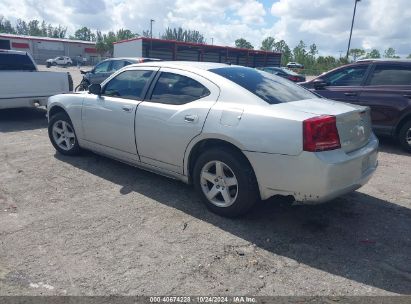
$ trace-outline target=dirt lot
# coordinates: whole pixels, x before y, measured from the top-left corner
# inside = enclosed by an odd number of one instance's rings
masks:
[[[378,170],[369,184],[356,192],[320,206],[286,206],[275,200],[260,203],[251,214],[242,219],[232,220],[219,217],[207,211],[190,186],[87,152],[79,157],[67,157],[57,154],[49,142],[43,109],[0,110],[0,295],[104,295],[111,294],[134,295],[236,295],[240,294],[261,295],[382,295],[411,293],[411,156],[404,153],[389,140],[382,141]]]

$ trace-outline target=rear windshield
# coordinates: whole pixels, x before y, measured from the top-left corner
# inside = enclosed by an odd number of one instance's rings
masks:
[[[25,55],[18,54],[2,53],[0,51],[0,70],[23,70],[32,71],[37,69],[35,67],[29,56]]]
[[[210,69],[210,71],[226,78],[232,81],[251,92],[270,104],[274,104],[283,103],[306,99],[318,98],[318,97],[306,89],[300,86],[295,84],[290,81],[274,75],[254,69],[243,67],[225,67],[223,68]]]

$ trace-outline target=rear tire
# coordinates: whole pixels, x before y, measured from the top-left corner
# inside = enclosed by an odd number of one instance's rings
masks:
[[[50,140],[55,149],[62,154],[71,156],[78,155],[81,151],[73,125],[69,117],[66,113],[60,112],[51,117],[48,128],[48,132]]]
[[[398,138],[400,143],[404,150],[410,153],[411,153],[411,121],[407,121],[402,127],[399,132]]]
[[[233,149],[223,147],[218,148],[213,148],[202,153],[197,160],[194,167],[193,176],[194,187],[201,197],[208,209],[217,214],[227,217],[237,217],[242,215],[249,211],[259,198],[257,182],[253,170],[245,156]]]

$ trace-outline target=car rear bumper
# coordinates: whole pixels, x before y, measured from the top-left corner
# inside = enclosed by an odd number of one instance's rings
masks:
[[[366,184],[376,170],[378,163],[377,158],[378,140],[373,133],[367,145],[353,152],[346,153],[340,149],[329,151],[312,153],[310,152],[303,152],[297,156],[282,155],[253,152],[244,152],[250,161],[254,169],[259,186],[261,198],[266,199],[275,195],[281,195],[292,196],[298,201],[309,203],[321,203],[332,199],[355,190]]]
[[[23,97],[21,98],[1,99],[0,100],[0,109],[17,108],[32,107],[47,106],[47,103],[48,97]]]

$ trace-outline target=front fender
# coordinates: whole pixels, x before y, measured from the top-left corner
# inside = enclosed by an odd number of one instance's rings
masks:
[[[82,107],[84,98],[83,94],[62,94],[58,95],[54,95],[48,99],[47,113],[50,120],[50,112],[53,108],[57,106],[63,109],[67,114],[71,120],[77,136],[81,139],[84,138],[82,128],[82,124],[81,120],[82,114]]]

